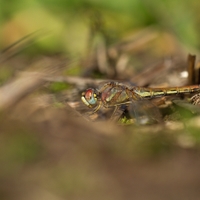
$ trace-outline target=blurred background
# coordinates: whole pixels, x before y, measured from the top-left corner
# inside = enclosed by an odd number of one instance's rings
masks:
[[[69,1],[60,0],[55,2],[46,0],[37,1],[33,0],[27,1],[20,0],[12,1],[7,1],[1,0],[1,13],[0,17],[1,25],[1,48],[5,47],[28,34],[41,30],[49,34],[39,42],[36,48],[38,53],[42,52],[51,53],[64,52],[79,56],[85,54],[88,48],[92,34],[102,33],[110,45],[122,38],[147,27],[154,27],[158,32],[171,34],[178,39],[178,41],[191,48],[199,48],[199,22],[200,18],[198,14],[199,7],[199,3],[194,0],[181,2],[177,0],[175,1],[159,1],[155,0],[150,2],[145,0],[141,1],[133,0],[116,1],[92,0],[81,0]]]
[[[172,123],[168,128],[157,125],[153,127],[121,126],[105,123],[101,124],[86,121],[74,108],[80,103],[81,92],[91,85],[98,86],[96,79],[113,79],[129,81],[140,86],[178,86],[187,84],[187,74],[181,73],[187,71],[187,57],[189,53],[197,55],[197,62],[200,49],[200,17],[199,13],[200,2],[193,0],[188,1],[172,0],[65,0],[0,0],[0,94],[0,199],[30,199],[46,199],[50,200],[73,199],[167,199],[199,199],[199,168],[200,164],[199,155],[199,119],[174,123],[172,118]],[[81,79],[61,79],[53,74],[49,82],[45,82],[39,75],[27,74],[18,77],[21,71],[43,72],[50,74],[54,73],[48,67],[62,65],[62,70],[54,70],[63,77],[72,76]],[[90,78],[90,84],[86,83],[85,78]],[[20,80],[16,85],[15,78]],[[9,82],[14,83],[10,88]]]
[[[21,55],[21,62],[26,62],[29,58],[36,59],[42,56],[58,56],[67,58],[73,61],[74,70],[69,70],[64,74],[77,75],[84,74],[91,77],[99,77],[103,74],[111,78],[127,79],[140,69],[166,58],[177,57],[185,62],[187,58],[188,53],[194,54],[198,54],[199,48],[199,22],[200,18],[198,14],[199,3],[195,0],[182,2],[178,1],[159,1],[155,0],[151,2],[145,0],[141,1],[137,0],[114,1],[94,0],[74,0],[76,1],[60,0],[55,2],[46,0],[37,1],[33,0],[27,1],[18,0],[9,2],[1,0],[1,6],[0,19],[1,25],[0,36],[0,48],[3,50],[21,39],[28,38],[29,43],[27,42],[14,52]],[[99,67],[100,74],[90,74],[85,68],[91,69],[94,64],[94,52],[96,53],[96,57]],[[121,67],[122,63],[129,64],[129,68]],[[106,67],[109,69],[101,69]],[[107,59],[104,58],[107,54]]]

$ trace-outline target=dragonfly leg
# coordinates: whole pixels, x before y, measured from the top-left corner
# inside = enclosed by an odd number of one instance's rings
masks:
[[[99,110],[101,106],[101,102],[99,102],[99,103],[92,111],[88,111],[85,116],[86,116],[86,119],[94,121],[97,120],[97,119],[99,115],[99,114],[100,113],[96,114],[98,110]]]
[[[101,101],[100,101],[97,107],[96,106],[92,112],[94,114],[95,113],[100,109],[101,105]]]
[[[120,118],[122,115],[124,111],[124,110],[120,108],[122,107],[118,105],[116,106],[115,107],[115,108],[111,116],[110,121],[115,122],[117,122]]]

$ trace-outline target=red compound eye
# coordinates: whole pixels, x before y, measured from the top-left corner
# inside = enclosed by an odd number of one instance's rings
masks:
[[[94,94],[93,89],[88,89],[85,93],[85,98],[89,100],[90,99],[93,97],[93,92]]]

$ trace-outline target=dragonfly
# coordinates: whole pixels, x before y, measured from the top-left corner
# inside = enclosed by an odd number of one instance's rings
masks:
[[[115,116],[120,107],[120,106],[130,104],[130,105],[134,105],[132,110],[138,110],[137,102],[144,102],[145,107],[147,107],[148,106],[144,100],[173,95],[186,94],[195,93],[200,92],[200,85],[195,85],[179,87],[154,88],[145,87],[129,86],[125,84],[112,81],[114,82],[109,82],[104,84],[100,89],[92,88],[88,88],[84,93],[83,91],[81,99],[86,106],[93,109],[93,113],[97,112],[101,107],[102,106],[105,108],[115,107],[114,111],[111,117],[112,119]]]

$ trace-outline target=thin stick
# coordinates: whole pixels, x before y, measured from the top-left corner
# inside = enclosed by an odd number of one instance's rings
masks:
[[[195,84],[195,64],[196,56],[194,55],[189,54],[188,57],[187,63],[188,69],[188,84],[191,85]]]
[[[195,79],[196,84],[200,84],[200,62],[198,62],[196,66],[195,73],[196,77],[195,75],[196,81]]]

